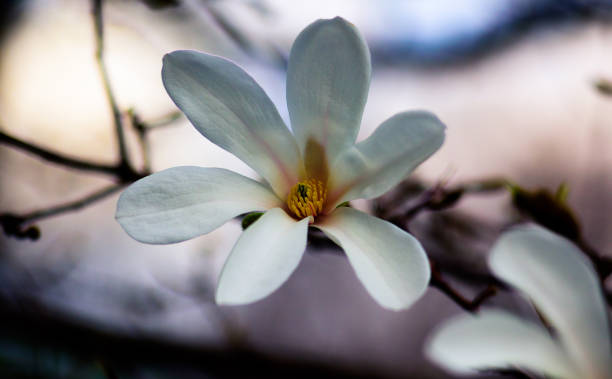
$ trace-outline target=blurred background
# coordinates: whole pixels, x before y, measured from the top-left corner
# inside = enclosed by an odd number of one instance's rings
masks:
[[[136,174],[181,165],[225,167],[255,178],[254,172],[238,159],[205,140],[176,110],[163,88],[160,76],[162,55],[177,49],[193,49],[232,58],[258,81],[288,121],[285,99],[285,72],[289,48],[299,32],[316,19],[341,16],[354,23],[366,38],[372,54],[373,75],[359,139],[365,138],[385,119],[408,108],[433,111],[449,127],[443,148],[417,170],[411,181],[392,194],[408,203],[436,184],[452,185],[503,177],[529,189],[546,188],[553,192],[563,182],[569,187],[568,203],[580,223],[585,240],[598,251],[612,255],[612,87],[605,81],[612,78],[612,0],[434,0],[385,1],[177,0],[107,1],[61,0],[3,1],[0,10],[0,211],[4,228],[0,243],[0,377],[101,378],[328,377],[443,378],[453,376],[427,361],[421,350],[429,332],[442,321],[465,310],[434,287],[410,309],[397,313],[381,309],[362,287],[344,256],[328,245],[312,246],[289,281],[268,298],[248,306],[217,307],[213,299],[216,278],[242,227],[234,220],[211,234],[172,246],[147,246],[130,239],[113,219],[120,183],[127,184]],[[410,229],[440,263],[447,280],[469,299],[487,286],[486,253],[501,230],[518,219],[507,190],[466,196],[449,210],[419,213],[410,223]],[[92,10],[99,6],[103,17],[104,61],[126,139],[132,172],[82,168],[42,159],[39,148],[80,161],[111,167],[119,161],[113,114],[96,59],[96,32]],[[535,317],[529,305],[506,290],[484,303]],[[374,213],[394,202],[388,198],[355,204]]]

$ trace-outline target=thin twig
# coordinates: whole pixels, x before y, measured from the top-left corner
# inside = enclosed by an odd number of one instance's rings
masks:
[[[81,199],[53,207],[48,209],[32,212],[25,215],[24,217],[28,222],[32,222],[64,213],[81,209],[93,203],[103,199],[121,189],[124,186],[115,184],[93,193]]]
[[[502,284],[498,282],[494,284],[490,282],[487,288],[470,300],[460,294],[460,292],[444,279],[438,265],[430,257],[430,263],[432,275],[430,281],[429,286],[439,289],[443,293],[465,310],[469,312],[476,312],[483,302],[497,293],[497,286]],[[308,239],[308,244],[313,247],[312,251],[316,253],[322,252],[343,255],[344,253],[340,247],[318,230],[309,230]]]
[[[401,211],[400,213],[389,215],[389,221],[395,224],[407,224],[421,212],[425,210],[440,211],[454,206],[465,194],[482,193],[490,193],[499,191],[506,188],[508,182],[504,179],[495,178],[479,181],[471,182],[451,188],[445,188],[443,183],[439,183],[424,192],[418,201],[409,208]],[[396,208],[401,208],[401,204]]]
[[[49,208],[35,211],[20,215],[9,213],[0,214],[0,222],[5,234],[21,238],[25,238],[35,240],[39,238],[40,234],[37,228],[29,226],[33,223],[40,220],[69,212],[78,210],[83,208],[107,197],[116,192],[123,187],[121,184],[114,184],[80,199]]]
[[[440,291],[446,295],[462,308],[468,312],[472,313],[477,312],[480,306],[483,302],[497,293],[497,287],[491,284],[484,290],[475,296],[473,300],[469,300],[452,287],[444,278],[434,262],[430,258],[430,262],[432,274],[429,285],[440,290]]]
[[[0,130],[0,142],[35,155],[47,161],[59,164],[70,168],[106,174],[108,175],[117,176],[117,166],[90,162],[81,159],[71,158],[51,151],[27,142],[22,141],[5,133]]]
[[[34,240],[39,238],[40,232],[37,227],[30,225],[35,221],[80,209],[108,196],[121,188],[123,184],[128,184],[149,174],[148,157],[146,149],[142,149],[145,157],[145,169],[139,172],[133,169],[129,161],[127,147],[125,141],[123,119],[111,88],[104,60],[104,37],[102,0],[92,0],[92,11],[95,31],[96,61],[102,80],[107,99],[112,111],[119,153],[119,164],[112,165],[89,162],[84,160],[68,157],[20,140],[0,131],[0,142],[35,155],[47,161],[59,164],[69,168],[112,175],[120,184],[113,185],[80,199],[71,202],[21,215],[9,213],[0,214],[0,225],[3,229],[5,234],[19,238],[25,238]],[[177,116],[171,115],[169,119],[161,120],[161,123],[173,121]],[[142,138],[144,141],[144,130]]]
[[[129,109],[127,113],[129,118],[131,127],[136,133],[138,140],[143,160],[143,169],[147,171],[151,171],[151,167],[150,148],[147,137],[149,129],[145,123],[140,120],[139,116],[135,113],[133,109]]]
[[[125,140],[122,116],[111,88],[110,82],[104,60],[104,41],[103,8],[103,0],[92,0],[92,10],[94,22],[96,51],[95,54],[97,66],[101,76],[104,88],[105,94],[112,111],[116,137],[120,156],[120,165],[125,166],[129,166],[129,158]]]
[[[150,147],[148,141],[148,132],[157,128],[169,125],[181,117],[181,112],[174,112],[156,119],[148,121],[143,121],[133,109],[129,109],[127,113],[131,125],[137,135],[143,159],[143,169],[147,172],[151,171]]]
[[[499,178],[472,182],[447,189],[440,183],[429,189],[422,190],[417,202],[413,201],[410,207],[406,208],[404,204],[408,203],[421,188],[410,183],[401,183],[396,190],[389,194],[375,200],[376,216],[385,219],[406,231],[410,222],[424,210],[437,211],[444,210],[454,206],[467,193],[488,193],[510,188],[521,188],[507,179]],[[560,230],[553,230],[574,242],[580,249],[592,262],[601,281],[605,296],[609,304],[612,304],[612,292],[606,291],[605,281],[612,273],[612,259],[600,253],[585,241],[578,229],[578,236],[564,235]],[[534,218],[533,215],[528,215],[530,219],[539,224],[550,229],[550,225],[540,219]],[[433,283],[437,285],[443,286],[443,284]],[[515,208],[518,205],[514,201]],[[540,196],[539,200],[543,201]]]

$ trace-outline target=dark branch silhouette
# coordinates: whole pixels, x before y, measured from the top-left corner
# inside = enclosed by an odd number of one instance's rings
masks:
[[[497,293],[497,288],[494,284],[489,284],[486,289],[485,289],[470,300],[465,297],[450,285],[450,283],[445,280],[441,272],[434,261],[430,259],[431,273],[431,279],[428,285],[439,290],[466,311],[472,313],[477,312],[480,306],[489,298],[493,296]]]
[[[244,377],[287,378],[398,378],[401,376],[379,373],[376,368],[363,365],[351,366],[337,362],[327,363],[313,358],[297,357],[293,355],[266,354],[244,343],[218,346],[202,346],[175,342],[159,338],[136,335],[132,336],[109,330],[92,327],[86,322],[50,308],[35,298],[22,296],[15,307],[15,299],[6,299],[0,295],[0,329],[4,338],[15,337],[40,349],[45,347],[55,351],[62,350],[67,351],[85,361],[92,361],[101,364],[108,377],[124,377],[119,375],[123,371],[130,372],[135,367],[143,367],[152,370],[168,371],[176,373],[178,367],[192,371],[203,373],[215,378],[240,378]]]
[[[87,171],[95,173],[100,173],[112,176],[117,176],[117,166],[91,162],[82,159],[74,158],[59,154],[30,143],[25,142],[0,131],[0,143],[2,143],[26,152],[34,155],[46,161],[58,164],[68,168]]]
[[[580,229],[580,224],[575,214],[564,201],[545,189],[530,191],[525,190],[508,180],[499,178],[472,182],[446,189],[441,182],[428,189],[413,181],[405,181],[389,194],[376,199],[374,208],[377,216],[390,222],[405,230],[409,230],[409,224],[420,213],[426,211],[440,211],[453,207],[467,194],[485,194],[507,189],[512,196],[512,205],[528,219],[551,230],[573,242],[592,263],[600,279],[608,303],[612,305],[612,292],[606,291],[605,281],[612,273],[612,259],[600,253],[585,240]],[[451,291],[447,291],[447,295],[455,300],[459,299],[458,305],[464,302]],[[444,291],[447,286],[442,283],[435,283],[436,287]],[[495,285],[494,281],[487,279],[488,285]],[[410,201],[416,197],[417,201]]]
[[[104,60],[104,34],[103,11],[103,0],[92,0],[92,12],[94,21],[96,50],[95,52],[96,62],[103,84],[105,94],[112,112],[116,138],[120,157],[120,166],[125,166],[129,167],[129,157],[125,141],[123,121],[122,116],[113,93]]]
[[[319,362],[264,354],[244,344],[230,344],[218,348],[198,347],[140,336],[136,337],[97,329],[47,307],[32,296],[16,300],[0,297],[0,318],[2,329],[39,344],[68,350],[79,357],[97,361],[108,378],[118,378],[122,368],[140,364],[146,367],[174,367],[179,364],[219,377],[252,376],[279,377],[377,377],[374,371],[367,368],[344,367],[340,364],[324,364]],[[149,131],[172,122],[182,116],[177,111],[162,119],[144,122],[134,110],[121,111],[114,95],[104,59],[104,33],[103,0],[92,0],[92,14],[95,33],[95,58],[107,101],[111,110],[118,154],[117,164],[98,163],[63,155],[19,139],[0,131],[0,142],[54,164],[92,174],[102,174],[111,178],[115,183],[77,200],[22,214],[6,213],[0,214],[0,224],[6,235],[34,240],[40,237],[40,230],[33,224],[43,219],[79,210],[115,193],[126,185],[149,174],[151,170],[147,137]],[[409,229],[410,222],[423,212],[437,212],[452,208],[466,195],[478,195],[505,190],[514,185],[503,179],[490,179],[447,188],[442,182],[428,189],[421,184],[400,184],[399,190],[383,201],[375,200],[375,212],[378,217],[389,221],[405,230]],[[481,305],[505,286],[491,276],[482,276],[482,282],[487,286],[471,300],[446,281],[445,274],[459,274],[459,270],[441,266],[438,262],[430,258],[432,276],[429,285],[437,289],[467,312],[477,312]],[[557,229],[531,207],[532,203],[518,203],[514,193],[513,205],[526,213],[526,217],[554,230],[572,240],[593,263],[603,282],[612,272],[612,260],[597,252],[582,236],[577,228]],[[130,162],[130,156],[125,140],[126,124],[136,130],[144,162],[142,170],[135,169]],[[341,249],[319,232],[311,231],[308,239],[313,252],[324,250],[342,254]],[[234,30],[232,25],[214,10],[209,10],[219,26],[245,50],[251,49],[249,42]],[[598,86],[600,92],[610,95],[610,84],[601,82]],[[502,373],[517,377],[529,377],[515,370],[507,370]],[[474,273],[464,271],[463,276],[476,277]],[[608,302],[612,305],[612,293],[606,293]],[[575,222],[570,214],[568,220]]]
[[[103,0],[92,0],[92,14],[94,22],[96,41],[96,63],[102,79],[105,93],[112,112],[120,158],[118,164],[105,164],[67,156],[19,139],[0,131],[0,142],[6,145],[33,155],[41,159],[67,168],[110,176],[117,183],[79,199],[62,204],[22,214],[6,213],[0,213],[0,225],[6,235],[22,239],[37,240],[40,236],[40,230],[33,223],[42,219],[78,210],[94,203],[116,192],[124,186],[150,174],[149,164],[150,160],[147,139],[148,132],[158,127],[169,125],[180,117],[180,112],[175,112],[156,120],[144,121],[132,110],[128,110],[128,116],[139,138],[145,167],[141,171],[133,168],[128,159],[129,154],[125,143],[123,118],[115,99],[109,80],[104,62]]]
[[[0,222],[5,234],[21,239],[28,239],[35,240],[40,237],[40,233],[37,227],[30,225],[33,223],[42,219],[78,210],[107,197],[124,187],[120,184],[115,184],[93,193],[83,198],[62,204],[49,208],[43,209],[20,215],[8,213],[0,214]]]
[[[436,288],[444,294],[451,300],[466,311],[472,313],[477,312],[482,304],[489,298],[496,294],[498,288],[506,288],[505,285],[497,280],[493,276],[488,277],[486,289],[474,297],[474,300],[469,300],[450,284],[444,277],[438,263],[430,256],[429,259],[432,275],[429,283],[430,287]],[[309,249],[310,252],[315,253],[327,252],[335,254],[344,255],[343,250],[332,241],[325,236],[320,230],[309,230],[308,241],[309,246],[315,249]]]

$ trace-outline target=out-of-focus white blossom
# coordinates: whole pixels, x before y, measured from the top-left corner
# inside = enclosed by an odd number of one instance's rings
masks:
[[[540,227],[528,226],[514,229],[504,234],[493,248],[488,262],[495,275],[520,291],[530,299],[551,327],[553,332],[538,323],[526,320],[504,311],[484,311],[477,315],[461,315],[448,321],[433,334],[426,347],[427,355],[442,366],[459,373],[473,373],[478,370],[495,369],[519,369],[548,377],[574,379],[582,378],[597,379],[612,378],[612,345],[608,320],[608,312],[598,277],[590,262],[572,243]]]

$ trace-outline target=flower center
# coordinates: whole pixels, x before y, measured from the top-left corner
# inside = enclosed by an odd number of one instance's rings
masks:
[[[287,197],[287,206],[294,216],[300,219],[310,216],[314,217],[321,213],[327,197],[327,189],[321,181],[316,179],[308,179],[298,183],[292,188]]]

